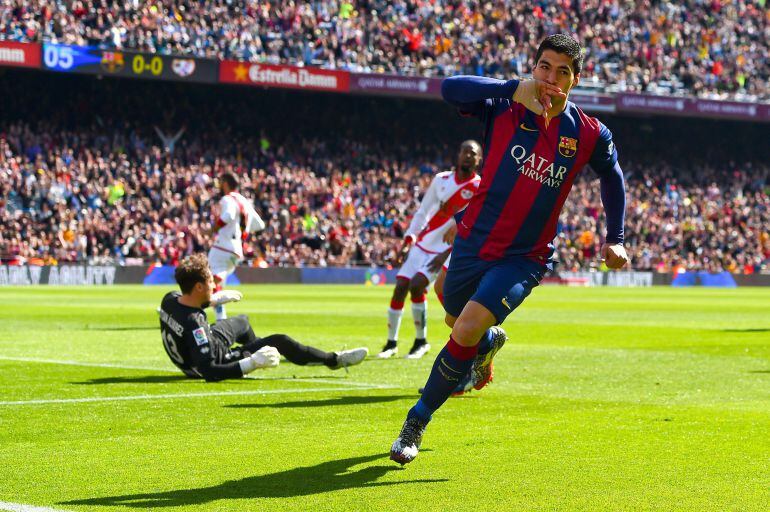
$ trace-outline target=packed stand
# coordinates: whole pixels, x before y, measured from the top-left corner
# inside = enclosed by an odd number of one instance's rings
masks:
[[[587,46],[587,65],[582,74],[584,84],[610,91],[640,91],[696,95],[704,97],[770,101],[770,6],[753,0],[714,1],[541,0],[533,3],[508,0],[480,1],[330,0],[278,2],[217,0],[205,2],[159,0],[115,2],[33,0],[22,2],[8,0],[0,3],[0,39],[68,44],[258,62],[310,65],[361,72],[430,76],[447,76],[460,73],[505,77],[520,76],[530,71],[536,46],[544,35],[563,31],[574,35]]]
[[[3,262],[36,264],[78,262],[129,264],[142,262],[174,264],[184,254],[208,250],[217,201],[216,176],[228,170],[241,176],[242,192],[252,199],[269,225],[267,231],[251,237],[246,245],[246,264],[257,266],[296,266],[393,265],[401,236],[433,174],[451,167],[461,141],[479,136],[479,124],[458,117],[453,108],[433,102],[230,88],[225,93],[173,83],[92,80],[88,77],[50,75],[42,82],[36,72],[8,71],[0,82],[0,94],[11,99],[0,112],[0,257]],[[770,269],[770,181],[762,132],[756,125],[734,122],[679,119],[646,120],[616,117],[603,119],[613,131],[628,182],[626,238],[634,268],[666,271],[678,268],[724,268],[746,272]],[[577,182],[561,218],[561,233],[556,243],[561,269],[595,269],[604,228],[598,182],[590,171]],[[719,130],[719,144],[709,143]]]
[[[258,266],[302,266],[391,265],[404,229],[432,175],[451,162],[410,162],[380,158],[359,166],[352,155],[367,148],[348,149],[319,159],[318,143],[309,141],[294,154],[265,137],[249,142],[260,149],[248,162],[228,151],[211,159],[195,157],[202,152],[194,141],[169,154],[159,141],[144,138],[134,131],[106,136],[90,131],[69,132],[42,125],[34,127],[21,123],[4,126],[0,138],[0,254],[6,263],[50,264],[76,262],[129,264],[143,262],[174,264],[187,253],[207,250],[216,202],[215,176],[228,169],[241,175],[243,193],[256,199],[256,207],[269,221],[269,228],[246,243],[246,264]],[[770,269],[770,199],[768,195],[768,168],[737,167],[730,172],[714,167],[692,178],[675,173],[664,165],[659,168],[630,168],[626,238],[634,269],[665,271],[687,269],[728,270],[745,274]],[[575,187],[563,213],[557,247],[561,270],[598,269],[603,217],[597,182],[588,174]],[[317,166],[302,155],[315,150]]]

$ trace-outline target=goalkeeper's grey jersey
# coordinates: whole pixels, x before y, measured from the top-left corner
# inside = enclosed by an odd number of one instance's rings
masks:
[[[162,301],[160,311],[160,327],[164,347],[171,361],[186,374],[192,377],[202,377],[208,380],[217,380],[241,377],[242,373],[238,362],[232,359],[233,355],[227,346],[212,333],[204,309],[186,306],[178,302],[180,292],[174,291],[166,294]]]

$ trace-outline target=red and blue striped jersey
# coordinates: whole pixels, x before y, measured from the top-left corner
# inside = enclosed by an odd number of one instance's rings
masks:
[[[578,173],[588,164],[601,176],[617,168],[617,155],[610,131],[598,120],[585,114],[580,108],[568,101],[565,110],[546,126],[543,118],[510,99],[518,82],[513,80],[508,82],[497,81],[503,97],[494,97],[472,102],[463,101],[469,96],[452,97],[452,87],[443,87],[445,98],[459,107],[462,113],[479,117],[485,125],[482,179],[478,190],[463,213],[458,214],[458,234],[454,250],[465,255],[474,255],[484,260],[495,260],[514,255],[523,255],[545,259],[551,256],[560,213]],[[454,87],[472,87],[479,82],[478,77],[452,77]],[[608,241],[622,242],[622,218],[620,234],[608,233]],[[467,84],[460,83],[467,78]]]

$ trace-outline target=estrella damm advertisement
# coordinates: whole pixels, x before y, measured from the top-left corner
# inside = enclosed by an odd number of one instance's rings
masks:
[[[107,50],[97,48],[55,44],[43,44],[43,67],[53,71],[148,79],[174,81],[186,81],[204,83],[216,83],[219,75],[219,63],[215,60],[117,50],[113,49]]]

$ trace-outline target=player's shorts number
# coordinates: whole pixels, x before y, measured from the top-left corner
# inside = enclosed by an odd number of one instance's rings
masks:
[[[183,358],[179,353],[175,342],[172,336],[167,331],[163,330],[162,333],[162,338],[167,351],[167,352],[173,361],[179,364],[183,364],[184,362]]]

